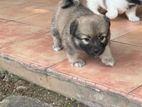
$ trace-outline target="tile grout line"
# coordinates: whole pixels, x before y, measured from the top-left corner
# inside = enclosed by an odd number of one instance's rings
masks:
[[[31,1],[27,1],[29,2],[26,2],[18,4],[12,4],[12,6],[16,7],[14,6],[18,5],[16,6],[21,5],[28,3],[32,2]],[[6,7],[1,7],[0,9],[3,9],[8,7],[10,6],[4,6]]]
[[[18,21],[29,17],[36,16],[40,15],[41,13],[32,13],[29,16],[24,16],[13,20]],[[38,8],[41,8],[42,6],[37,6]],[[30,3],[31,1],[29,1],[27,3]],[[53,10],[51,9],[50,11]],[[20,21],[20,22],[22,22]],[[51,7],[50,7],[51,8]]]
[[[135,45],[127,43],[117,41],[113,40],[111,40],[111,42],[118,43],[125,45],[131,46],[135,47],[133,46],[140,48],[142,47],[142,46]]]
[[[125,35],[134,31],[137,30],[136,28],[123,34],[115,38],[111,39],[112,42],[114,40],[115,42],[115,39],[118,39],[125,36]],[[139,27],[139,29],[140,29],[140,28]],[[112,35],[112,32],[111,33]]]
[[[32,39],[33,36],[29,37],[25,38],[27,39],[19,40],[20,41],[15,40],[4,44],[1,46],[0,45],[0,50],[7,47],[8,46],[5,47],[4,45],[16,43],[19,43],[25,41],[29,39]],[[47,34],[50,32],[48,31],[40,34],[43,34],[41,35]],[[47,38],[49,37],[44,37]],[[0,53],[1,53],[1,52],[0,51]]]
[[[79,81],[83,79],[77,77],[76,76],[77,80],[73,80],[72,82],[77,81],[80,83],[84,83],[85,81],[85,85],[89,86],[89,87],[93,87],[91,88],[99,91],[101,90],[104,91],[108,91],[113,93],[116,94],[123,95],[121,96],[127,97],[127,94],[129,94],[122,91],[116,89],[112,89],[102,84],[98,83],[94,82],[96,83],[91,83],[91,82],[87,80]],[[47,68],[44,69],[47,71],[56,72],[57,74],[58,71],[55,70],[55,71],[52,70],[52,66],[53,67],[60,63],[65,61],[67,59],[65,59],[62,61],[52,65]],[[69,75],[65,73],[59,72],[59,74],[56,75],[60,75],[65,76],[63,75],[69,76]],[[73,79],[73,76],[72,77]],[[89,82],[89,85],[88,84]],[[93,84],[95,85],[92,85]]]
[[[37,16],[41,14],[42,13],[32,13],[28,16],[25,16],[14,19],[5,19],[1,17],[0,18],[6,20],[13,21],[24,24],[31,25],[35,26],[36,25],[32,24],[25,23],[21,21],[20,20],[34,16]],[[43,6],[38,6],[41,7]],[[40,27],[40,26],[39,25],[39,27]]]
[[[66,58],[61,61],[54,64],[47,67],[46,70],[47,70],[63,62],[67,60],[67,58]]]
[[[136,88],[132,90],[129,92],[128,91],[128,95],[129,95],[136,90],[142,87],[142,84],[140,85]]]
[[[22,24],[30,26],[42,28],[43,27],[32,24],[25,23],[17,20],[9,19],[0,18],[0,19],[5,20],[7,21],[2,23],[2,24],[10,22],[14,22],[20,24]]]

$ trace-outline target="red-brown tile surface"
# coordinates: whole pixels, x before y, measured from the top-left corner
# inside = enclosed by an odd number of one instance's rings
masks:
[[[113,40],[115,41],[128,44],[132,45],[141,46],[142,48],[142,24],[140,29],[139,27],[137,30],[136,30],[132,32],[130,32],[123,36],[115,39]]]
[[[3,22],[8,22],[10,20],[1,19],[0,17],[0,24],[5,23]]]
[[[13,7],[17,5],[23,4],[29,2],[31,0],[0,0],[0,9],[5,8],[12,7],[13,5]]]
[[[137,29],[141,28],[142,24],[142,22],[134,22],[136,23],[128,21],[129,20],[125,17],[119,17],[114,21],[112,21],[111,26],[111,32],[112,36],[111,34],[111,39],[116,39],[114,38],[120,37],[124,35]]]
[[[56,7],[58,0],[55,0],[51,2],[49,1],[42,0],[42,2],[41,0],[40,3],[45,2],[44,4],[46,4],[46,6],[42,6],[37,9],[37,11],[41,12],[40,11],[42,12],[40,13],[38,13],[34,15],[31,15],[31,16],[19,19],[17,20],[23,23],[25,23],[38,26],[42,27],[49,28],[51,22],[51,18],[52,18],[55,12],[56,8]],[[35,2],[38,1],[37,4],[39,1],[37,0],[33,2]]]
[[[47,0],[30,0],[30,3],[41,4],[42,4],[42,7],[44,4],[45,7],[50,8],[56,8],[54,7],[58,4],[59,0],[51,0],[53,1]]]
[[[13,6],[11,6],[4,8],[0,9],[0,18],[8,19],[15,20],[22,18],[29,17],[30,15],[42,13],[46,13],[46,10],[42,9],[42,8],[46,6],[46,5],[42,3],[41,5],[41,3],[29,2],[31,3],[27,2],[25,3]]]
[[[139,101],[142,101],[142,86],[138,88],[130,93],[129,94],[129,95]]]
[[[53,17],[53,12],[50,11],[46,9],[45,11],[47,12],[39,14],[24,18],[17,20],[23,23],[25,23],[33,25],[42,27],[47,28],[49,28],[51,23],[52,15]]]
[[[23,62],[29,64],[36,65],[34,66],[39,65],[40,65],[40,66],[45,68],[49,66],[53,65],[60,62],[61,61],[65,59],[65,56],[63,51],[58,52],[54,52],[52,49],[52,42],[49,32],[48,34],[38,35],[36,35],[31,38],[18,42],[12,43],[1,49],[0,50],[1,55],[8,56],[11,58],[14,58],[14,60],[19,60],[17,61]]]
[[[51,9],[51,12],[53,8],[54,9],[58,1],[59,0],[53,0],[52,2],[48,0],[25,0],[25,1],[23,0],[19,1],[15,0],[11,2],[10,0],[5,0],[7,1],[0,1],[0,5],[1,3],[0,8],[1,8],[0,10],[0,18],[15,20],[23,18],[28,17],[35,14],[46,13],[48,14],[49,10],[47,9]],[[2,3],[4,5],[1,7]]]
[[[142,11],[142,6],[138,6],[140,7],[137,9],[137,17],[138,15],[141,19],[141,21],[139,22],[130,22],[126,16],[124,15],[119,15],[117,19],[116,17],[116,19],[111,21],[111,29],[112,35],[111,39],[116,39],[117,41],[117,38],[123,36],[128,33],[136,30],[142,28],[142,13],[141,15]]]
[[[44,30],[38,27],[31,26],[15,22],[11,21],[9,22],[0,24],[0,47],[4,46],[4,47],[10,43],[12,42],[16,42],[30,38],[33,36],[38,36],[48,32],[48,30]]]
[[[96,60],[92,58],[87,58],[87,64],[85,67],[81,68],[74,68],[70,65],[68,61],[65,61],[57,65],[50,68],[50,70],[59,72],[73,77],[74,78],[76,78],[82,81],[86,81],[92,83],[100,85],[117,92],[127,93],[131,91],[136,88],[142,84],[142,67],[141,69],[142,63],[141,59],[142,57],[142,50],[140,50],[141,48],[124,45],[117,43],[113,42],[115,43],[112,43],[113,53],[117,63],[116,64],[114,67],[107,67],[100,62],[99,60]]]

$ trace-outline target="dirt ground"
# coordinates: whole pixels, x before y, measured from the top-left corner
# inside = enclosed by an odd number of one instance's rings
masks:
[[[80,103],[75,100],[71,98],[67,98],[61,95],[54,92],[52,92],[36,85],[28,82],[14,75],[10,74],[6,71],[0,71],[0,101],[1,101],[5,98],[12,95],[17,95],[26,96],[39,99],[40,100],[49,104],[52,104],[53,106],[54,107],[89,107],[85,105]]]

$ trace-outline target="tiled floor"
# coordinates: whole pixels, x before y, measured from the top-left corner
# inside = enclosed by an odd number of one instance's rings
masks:
[[[106,89],[125,95],[138,99],[140,101],[142,101],[142,40],[141,42],[142,36],[142,21],[135,23],[130,22],[123,16],[121,16],[112,22],[111,29],[112,35],[111,40],[112,38],[112,46],[113,54],[117,62],[115,66],[111,68],[103,65],[99,60],[96,60],[89,57],[85,57],[87,62],[86,66],[82,68],[75,68],[71,67],[67,60],[63,51],[59,52],[53,52],[51,44],[52,44],[52,40],[50,36],[49,28],[51,20],[51,16],[52,16],[57,4],[58,0],[52,0],[52,2],[49,0],[13,0],[11,3],[11,0],[1,0],[0,3],[0,55],[7,56],[10,58],[13,58],[18,61],[21,61],[28,64],[32,64],[40,66],[44,68],[48,68],[53,71],[59,72],[73,77],[85,82],[90,83],[90,85],[94,85],[104,89]],[[140,7],[138,11],[140,17],[142,17],[142,12]]]

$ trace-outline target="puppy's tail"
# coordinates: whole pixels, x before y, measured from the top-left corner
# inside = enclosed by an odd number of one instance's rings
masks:
[[[62,7],[63,9],[68,8],[74,6],[78,6],[80,4],[80,0],[63,0],[63,4]]]

